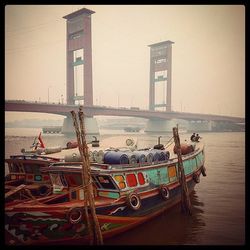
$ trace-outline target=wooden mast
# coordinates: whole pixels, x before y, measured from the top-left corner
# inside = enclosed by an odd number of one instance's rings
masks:
[[[83,161],[82,168],[82,175],[84,191],[84,201],[85,213],[88,229],[90,236],[90,244],[103,245],[103,240],[101,231],[98,219],[96,215],[94,197],[94,193],[92,183],[91,173],[90,166],[88,149],[85,136],[86,136],[84,124],[84,118],[82,110],[82,107],[79,108],[78,116],[80,124],[80,131],[78,124],[75,112],[71,111],[72,116],[76,133],[78,144],[78,148]],[[89,219],[88,206],[90,207],[90,213],[92,220]]]
[[[181,187],[181,204],[182,212],[187,213],[191,215],[192,213],[191,209],[191,205],[190,198],[188,193],[188,189],[185,176],[182,158],[181,153],[181,149],[179,136],[178,131],[178,124],[176,128],[175,126],[173,129],[173,135],[175,143],[178,159],[178,174],[179,180]]]

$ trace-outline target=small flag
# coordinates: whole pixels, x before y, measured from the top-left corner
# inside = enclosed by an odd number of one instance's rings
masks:
[[[35,150],[39,147],[40,148],[45,148],[45,146],[42,139],[41,135],[41,131],[38,137],[35,137],[34,141],[31,147],[32,148],[36,149]]]
[[[41,131],[38,137],[39,143],[40,141],[40,146],[41,148],[45,148],[45,146],[41,137]]]

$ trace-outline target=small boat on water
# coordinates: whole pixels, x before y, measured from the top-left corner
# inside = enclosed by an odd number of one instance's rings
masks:
[[[154,147],[149,149],[124,150],[110,149],[94,157],[99,160],[91,162],[91,170],[92,184],[94,191],[94,204],[102,235],[104,239],[126,231],[158,215],[181,201],[181,187],[178,175],[178,159],[174,153],[175,149]],[[63,160],[49,164],[40,169],[41,173],[49,176],[52,188],[51,194],[33,199],[10,201],[5,204],[5,244],[10,245],[31,245],[54,244],[69,244],[78,242],[82,244],[89,242],[89,235],[84,210],[84,190],[82,176],[82,162],[78,160],[74,161],[67,161]],[[182,145],[182,158],[186,182],[190,194],[196,185],[200,181],[200,175],[205,176],[204,157],[204,145],[200,141],[191,145]]]
[[[124,130],[126,132],[138,132],[142,129],[139,127],[125,127]]]
[[[21,154],[12,155],[4,161],[7,165],[7,172],[5,176],[5,201],[29,199],[31,195],[37,197],[51,194],[51,183],[49,175],[41,171],[42,168],[56,162],[77,162],[82,161],[79,152],[77,142],[73,141],[66,142],[66,147],[57,146],[51,147],[45,147],[41,137],[41,134],[35,138],[30,150],[21,149]],[[133,139],[127,139],[128,142],[132,143],[129,148],[124,142],[119,144],[120,147],[108,147],[108,143],[100,143],[94,135],[94,140],[89,142],[89,153],[90,161],[102,163],[104,162],[104,154],[105,150],[109,152],[114,151],[120,151],[121,152],[131,150],[134,142]],[[107,157],[106,162],[108,159],[112,162],[118,161],[117,155],[111,154]],[[36,141],[37,137],[41,143],[42,147],[38,147]],[[128,160],[130,161],[137,156],[129,156]]]
[[[23,154],[19,155],[14,155],[4,161],[8,164],[8,173],[5,177],[5,202],[13,200],[22,199],[20,200],[31,198],[31,196],[35,196],[35,197],[47,195],[51,193],[51,183],[49,175],[40,171],[42,167],[48,166],[52,163],[61,161],[59,160],[61,159],[52,157],[33,154]]]

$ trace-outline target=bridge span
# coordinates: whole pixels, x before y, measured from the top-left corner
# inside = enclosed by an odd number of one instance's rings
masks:
[[[191,120],[195,121],[198,120],[217,121],[221,121],[237,123],[245,123],[245,118],[239,117],[226,116],[209,114],[191,113],[170,111],[172,112],[160,111],[155,111],[136,109],[137,110],[126,108],[119,108],[100,106],[83,106],[84,113],[87,117],[100,116],[98,115],[109,116],[121,116],[138,117],[148,119],[162,119],[167,120],[176,119]],[[26,112],[32,112],[47,113],[61,115],[65,116],[69,116],[71,110],[79,111],[79,106],[75,105],[42,103],[22,101],[5,101],[5,111]]]

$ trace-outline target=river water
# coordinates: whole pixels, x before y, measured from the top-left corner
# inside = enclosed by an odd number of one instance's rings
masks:
[[[205,145],[205,164],[207,171],[207,177],[201,176],[201,182],[195,186],[195,189],[191,196],[192,210],[192,216],[181,214],[180,204],[156,218],[120,235],[108,240],[104,241],[104,245],[241,245],[245,244],[245,133],[239,132],[225,132],[223,133],[201,133],[202,139]],[[19,154],[22,147],[28,149],[35,138],[42,129],[6,128],[5,133],[5,158],[12,154]],[[157,135],[143,133],[128,133],[126,134],[122,131],[101,131],[100,140],[105,139],[109,139],[111,146],[115,140],[119,140],[120,135],[138,138],[138,146],[143,147],[152,146],[157,143]],[[61,134],[55,135],[42,135],[45,146],[65,146],[67,141],[74,139],[74,135],[67,137]],[[172,133],[161,135],[161,143],[165,144],[172,135]],[[180,140],[189,139],[191,134],[185,133],[180,133]]]

